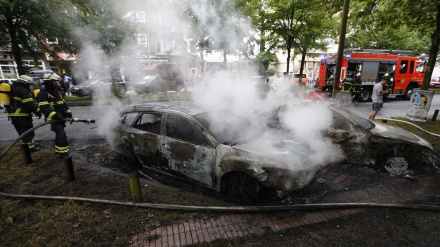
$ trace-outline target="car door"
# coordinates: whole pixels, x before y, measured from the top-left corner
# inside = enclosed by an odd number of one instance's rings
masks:
[[[130,134],[131,135],[132,143],[135,143],[134,148],[135,152],[139,159],[144,165],[154,167],[161,167],[158,158],[158,141],[161,130],[162,114],[153,112],[142,112],[139,116],[133,125],[133,129]]]
[[[212,187],[214,183],[214,173],[216,158],[216,151],[214,147],[209,144],[210,143],[198,125],[190,120],[179,115],[171,114],[167,114],[164,126],[165,134],[160,137],[160,152],[165,162],[163,163],[164,167],[163,168],[174,172],[191,179],[202,183],[210,187]]]

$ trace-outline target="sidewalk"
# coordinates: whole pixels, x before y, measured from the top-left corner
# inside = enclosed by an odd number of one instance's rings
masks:
[[[182,246],[208,242],[218,239],[223,239],[243,237],[253,234],[262,234],[266,232],[279,232],[310,224],[318,223],[333,219],[360,213],[369,210],[366,208],[342,209],[302,210],[264,213],[228,213],[211,218],[195,221],[182,222],[171,226],[160,227],[148,232],[133,237],[133,242],[132,246]],[[410,204],[413,200],[422,201],[440,195],[440,191],[439,174],[419,176],[415,182],[402,178],[391,180],[367,186],[363,188],[326,195],[322,197],[321,203],[361,203]]]

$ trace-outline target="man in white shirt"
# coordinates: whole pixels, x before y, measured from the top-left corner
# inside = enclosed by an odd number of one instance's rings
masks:
[[[373,110],[372,111],[369,115],[369,119],[373,121],[376,116],[377,112],[383,107],[383,95],[389,93],[389,91],[384,91],[383,89],[386,84],[389,83],[389,79],[385,78],[381,80],[381,82],[374,85],[372,93],[372,106]]]

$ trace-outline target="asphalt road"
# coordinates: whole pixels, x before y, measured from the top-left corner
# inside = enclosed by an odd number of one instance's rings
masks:
[[[109,118],[117,118],[117,112],[123,105],[116,106],[106,104],[101,106],[71,106],[74,117],[86,119],[96,119],[98,123],[87,125],[83,123],[75,123],[71,124],[67,123],[66,131],[69,138],[88,139],[102,138],[102,134],[108,134],[108,132],[100,133],[99,130],[108,129]],[[404,117],[411,103],[407,100],[395,99],[391,99],[385,102],[384,106],[378,114],[376,118]],[[9,122],[6,115],[1,109],[0,116],[0,141],[10,141],[16,139],[18,136],[10,121]],[[362,103],[346,105],[350,110],[362,117],[367,118],[371,109],[371,102],[366,102]],[[36,130],[36,135],[35,140],[43,140],[54,139],[54,133],[50,129],[50,125],[46,125]],[[435,110],[440,109],[440,97],[437,93],[433,99],[428,116],[432,116]],[[43,123],[43,119],[34,118],[34,126]]]

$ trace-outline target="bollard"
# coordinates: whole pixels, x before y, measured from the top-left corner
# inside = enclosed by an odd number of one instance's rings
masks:
[[[438,116],[439,111],[440,110],[436,109],[433,116],[432,115],[432,120],[433,122],[436,121],[437,116]]]
[[[142,198],[141,193],[139,181],[139,176],[138,172],[133,172],[129,174],[129,179],[130,187],[132,195],[133,202],[137,203],[138,202],[142,202]]]
[[[67,180],[69,181],[73,181],[75,180],[75,176],[73,166],[72,157],[70,154],[68,157],[64,157],[63,160],[65,167],[65,171]]]
[[[28,165],[32,163],[33,163],[32,156],[31,158],[31,153],[29,149],[29,146],[27,144],[23,143],[22,142],[21,147],[24,157],[26,166],[27,165]]]

